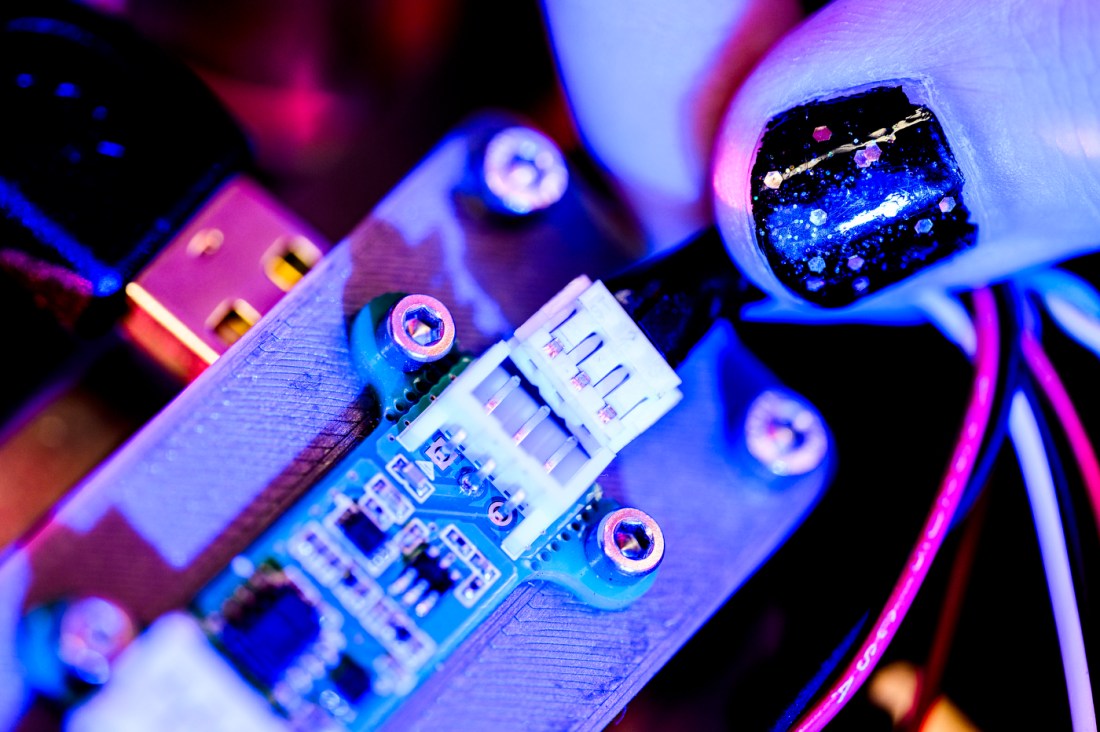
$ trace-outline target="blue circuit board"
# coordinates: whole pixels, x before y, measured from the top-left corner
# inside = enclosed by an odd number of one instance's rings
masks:
[[[521,583],[542,579],[565,586],[590,605],[610,610],[625,607],[653,583],[655,574],[625,575],[601,560],[594,534],[604,518],[621,507],[592,483],[519,553],[506,550],[506,539],[533,507],[514,492],[495,484],[491,467],[462,450],[455,435],[442,428],[412,446],[400,438],[445,392],[474,361],[458,354],[411,372],[394,367],[383,355],[376,339],[380,322],[401,295],[388,295],[372,301],[356,321],[351,344],[366,390],[377,398],[381,415],[378,426],[194,599],[193,610],[220,652],[299,728],[364,730],[377,726]],[[516,375],[494,391],[500,393],[531,388]]]

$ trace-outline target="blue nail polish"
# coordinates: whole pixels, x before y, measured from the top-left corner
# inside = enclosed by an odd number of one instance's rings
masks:
[[[939,123],[929,109],[912,103],[900,87],[884,87],[853,95],[796,107],[775,117],[765,130],[752,171],[752,206],[757,242],[778,278],[793,292],[808,301],[826,307],[841,307],[973,245],[976,233],[963,197],[964,181]]]

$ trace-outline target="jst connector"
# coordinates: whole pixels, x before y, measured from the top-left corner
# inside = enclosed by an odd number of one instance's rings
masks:
[[[518,329],[510,340],[495,344],[467,369],[397,437],[403,448],[414,452],[440,434],[481,469],[508,501],[506,513],[518,508],[523,517],[502,542],[502,548],[513,559],[519,556],[590,487],[623,447],[653,424],[681,399],[680,378],[602,283],[578,277]]]

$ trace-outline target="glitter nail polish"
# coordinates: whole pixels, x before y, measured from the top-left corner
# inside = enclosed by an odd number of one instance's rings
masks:
[[[881,87],[849,96],[801,105],[775,117],[765,130],[752,171],[752,207],[757,242],[777,277],[794,293],[808,301],[828,308],[846,305],[973,245],[976,233],[963,197],[964,181],[939,122],[928,108],[911,102],[901,87]]]

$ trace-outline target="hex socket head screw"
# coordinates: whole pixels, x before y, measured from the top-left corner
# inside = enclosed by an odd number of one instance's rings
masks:
[[[90,596],[54,602],[31,609],[22,619],[16,638],[16,652],[23,667],[23,677],[28,688],[50,699],[71,706],[110,680],[116,659],[137,636],[138,626],[124,607],[102,597]]]
[[[597,568],[609,569],[618,574],[630,578],[640,578],[650,574],[660,565],[664,554],[664,539],[662,531],[654,519],[639,509],[631,508],[619,508],[605,515],[594,532],[590,534],[587,548],[590,562]]]
[[[773,390],[764,390],[751,404],[745,417],[744,432],[747,449],[751,456],[773,474],[781,477],[805,475],[822,464],[828,452],[829,440],[821,417],[810,405],[790,394]]]
[[[527,127],[515,126],[498,131],[489,141],[483,154],[481,176],[484,188],[482,197],[486,206],[495,213],[511,216],[525,216],[548,208],[560,200],[568,187],[569,175],[563,156],[555,143],[540,132]]]
[[[453,319],[447,308],[437,299],[422,293],[404,296],[390,309],[382,324],[380,336],[381,351],[387,359],[402,371],[413,372],[446,356],[454,345],[455,328]]]
[[[86,597],[69,604],[62,613],[59,626],[58,657],[71,674],[82,682],[93,685],[102,685],[109,681],[111,662],[137,636],[137,629],[133,620],[122,607],[101,597]]]

